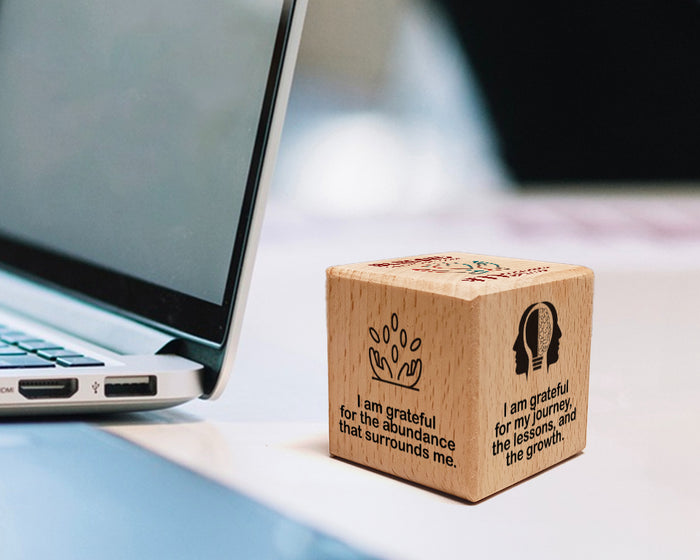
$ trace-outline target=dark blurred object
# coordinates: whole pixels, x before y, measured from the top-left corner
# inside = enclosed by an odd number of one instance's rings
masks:
[[[691,181],[700,179],[700,3],[693,0],[617,0],[613,2],[507,1],[488,2],[440,0],[452,20],[477,76],[500,139],[501,154],[516,180],[522,182]]]

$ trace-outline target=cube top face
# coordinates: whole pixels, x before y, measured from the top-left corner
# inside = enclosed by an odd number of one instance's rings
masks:
[[[581,267],[457,253],[447,253],[330,268],[327,281],[328,325],[330,451],[335,455],[475,502],[581,451],[585,447],[593,278],[591,270]]]
[[[482,295],[514,289],[547,281],[555,277],[580,274],[584,267],[565,264],[480,255],[460,252],[443,253],[393,259],[333,267],[329,268],[329,275],[337,275],[370,282],[390,283],[397,287],[403,287],[462,298],[470,300]]]

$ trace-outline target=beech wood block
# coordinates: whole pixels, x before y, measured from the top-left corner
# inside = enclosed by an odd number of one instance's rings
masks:
[[[452,252],[328,268],[327,273],[327,299],[330,454],[472,501],[484,498],[584,450],[586,439],[593,286],[593,272],[585,267]]]

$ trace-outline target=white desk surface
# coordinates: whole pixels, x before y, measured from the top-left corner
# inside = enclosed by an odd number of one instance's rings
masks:
[[[438,558],[689,558],[698,556],[700,511],[699,459],[700,391],[700,198],[678,195],[659,198],[510,196],[475,205],[468,203],[439,215],[330,220],[286,212],[273,203],[266,218],[234,375],[222,399],[211,402],[197,401],[172,410],[102,422],[108,429],[382,557],[413,559]],[[475,505],[328,456],[324,271],[327,265],[448,250],[461,250],[589,265],[596,271],[596,283],[587,448],[584,453]]]

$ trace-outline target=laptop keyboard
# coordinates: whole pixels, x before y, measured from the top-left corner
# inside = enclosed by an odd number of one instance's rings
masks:
[[[103,362],[31,334],[5,325],[0,325],[0,369],[33,368],[63,368],[104,366]]]

